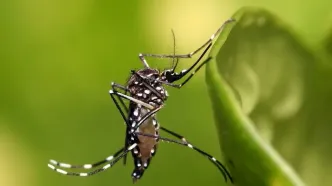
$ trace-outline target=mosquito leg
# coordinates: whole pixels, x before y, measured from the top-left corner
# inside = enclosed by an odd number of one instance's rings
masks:
[[[117,102],[114,96],[115,95],[117,96],[121,103],[123,107],[126,110],[127,114],[129,110],[128,108],[124,103],[122,99],[128,99],[124,96],[130,97],[127,95],[121,96],[119,92],[117,92],[117,89],[120,89],[125,91],[125,95],[127,93],[128,89],[122,85],[112,82],[111,84],[113,89],[113,90],[110,91],[111,96],[115,104],[127,125],[126,130],[124,146],[126,149],[128,146],[128,134],[129,128],[131,128],[129,121],[126,119],[128,119],[125,115],[121,108]],[[123,164],[125,165],[126,163],[127,155],[124,155],[123,160]],[[144,117],[141,123],[143,123],[148,117],[147,116],[144,120]],[[137,104],[141,104],[133,100],[130,100],[137,103]],[[147,105],[149,105],[143,102],[141,102]],[[111,92],[111,91],[114,93],[113,95]],[[129,97],[133,99],[135,98]],[[140,102],[142,101],[137,100]]]
[[[192,77],[203,65],[200,65],[183,83],[179,84],[171,84],[174,82],[179,80],[196,67],[196,66],[201,60],[205,55],[209,49],[212,45],[212,42],[215,37],[221,32],[225,25],[236,20],[230,19],[229,19],[223,23],[221,27],[219,27],[217,31],[211,36],[209,40],[204,43],[204,44],[194,51],[190,53],[186,54],[177,55],[173,54],[174,55],[158,54],[141,54],[139,55],[141,59],[145,61],[144,57],[166,58],[177,58],[175,59],[184,58],[190,58],[198,52],[205,48],[205,49],[196,62],[188,69],[182,70],[182,71],[178,73],[174,72],[176,65],[173,65],[172,69],[169,70],[166,75],[167,79],[167,82],[162,82],[165,84],[176,88],[180,88],[189,81]],[[204,61],[204,65],[206,62],[208,61]]]
[[[167,82],[166,81],[156,80],[159,82],[176,88],[180,88],[188,82],[194,75],[197,72],[201,69],[201,67],[205,65],[211,58],[209,58],[201,63],[190,75],[189,77],[184,80],[181,84],[174,84],[172,83],[181,79],[196,67],[196,66],[202,59],[205,55],[207,51],[208,51],[212,44],[211,42],[205,49],[198,59],[196,61],[189,69],[185,69],[178,73],[172,71],[174,70],[173,68],[168,77]],[[132,72],[135,74],[143,79],[145,79],[139,75],[135,72]],[[143,83],[148,84],[144,80]],[[156,95],[158,95],[157,93]]]
[[[205,49],[203,52],[195,62],[192,66],[189,67],[189,69],[185,69],[183,70],[179,73],[174,72],[169,76],[171,76],[168,81],[171,82],[173,82],[179,80],[183,77],[195,67],[201,60],[205,55],[212,45],[212,43],[210,43]],[[197,72],[199,69],[199,67],[197,71],[197,68],[193,73],[193,74]]]
[[[125,95],[127,95],[127,91],[129,91],[125,86],[112,82],[111,85],[113,90],[118,91],[117,89],[121,89],[121,90],[125,91]],[[128,109],[126,105],[125,104],[122,99],[119,98],[121,97],[118,97],[122,106],[123,106],[123,109],[124,107],[127,113],[128,113]]]
[[[127,121],[128,117],[123,113],[125,112],[121,109],[123,108],[124,108],[127,114],[129,110],[123,101],[123,97],[120,96],[116,93],[112,94],[110,94],[112,99],[120,113],[124,121],[125,121],[126,126],[127,130],[129,126],[130,128],[130,124],[128,120]],[[127,91],[127,88],[119,84],[113,82],[111,83],[112,89],[111,91],[110,89],[110,93],[116,91],[117,93],[117,89],[121,89],[122,90]],[[128,132],[126,132],[125,135],[125,144],[124,146],[125,148],[128,147],[127,142],[128,142],[127,138]],[[120,101],[122,108],[120,106],[116,99],[115,100],[115,95]],[[125,155],[123,161],[124,166],[126,163],[126,155]]]
[[[121,153],[112,161],[101,168],[95,170],[90,172],[83,172],[79,173],[73,172],[68,172],[64,170],[56,168],[54,165],[48,164],[48,167],[57,172],[61,174],[72,176],[91,176],[100,172],[102,172],[113,166],[115,164],[125,155],[130,151],[136,147],[137,145],[137,143],[134,143],[134,144],[130,146],[129,146],[124,152],[122,148],[120,151],[117,152]]]
[[[160,129],[172,135],[186,143],[188,143],[186,139],[185,140],[184,136],[181,135],[172,131],[165,128],[161,126],[160,125]]]
[[[126,105],[124,103],[122,99],[124,99],[121,97],[117,95],[119,94],[110,94],[111,97],[116,106],[120,113],[124,121],[125,121],[127,131],[130,126],[130,124],[128,120],[128,117],[126,117],[123,110],[121,109],[123,108],[125,109],[126,113],[128,113],[128,109]],[[111,84],[113,90],[110,91],[112,91],[117,89],[118,88],[123,89],[121,90],[127,89],[124,86],[117,84],[113,82]],[[128,135],[127,137],[128,133],[126,130],[125,135],[125,141],[124,148],[121,150],[125,151],[123,150],[128,147],[128,139],[127,141]],[[126,159],[127,157],[125,153],[123,161],[124,166],[126,163]],[[122,106],[122,108],[120,106],[115,97],[116,96],[120,102]]]
[[[163,106],[156,107],[156,108],[151,105],[139,100],[134,98],[115,91],[113,90],[108,91],[110,92],[111,96],[114,94],[115,94],[125,99],[127,99],[141,105],[152,111],[150,111],[145,115],[144,116],[131,130],[132,134],[137,128],[139,128],[142,123],[151,116],[160,110]],[[128,121],[125,118],[123,119],[126,121]]]
[[[204,155],[208,157],[210,161],[211,161],[215,164],[219,165],[224,171],[224,173],[225,171],[227,175],[230,179],[232,183],[233,181],[231,175],[229,174],[227,170],[223,165],[223,164],[214,158],[214,157],[192,145],[191,144],[192,148],[193,149]],[[187,144],[187,146],[191,148],[190,145],[190,144],[185,138],[185,137],[177,133],[165,128],[166,127],[160,127],[160,129],[174,136],[179,139],[180,139],[185,143],[183,144]],[[218,166],[219,170],[221,170],[223,172],[219,167]]]
[[[113,95],[115,94],[110,94],[111,97],[116,106],[120,113],[122,117],[126,124],[126,126],[129,126],[130,125],[128,120],[127,119],[127,118],[124,113],[124,112],[121,108],[115,97],[115,95],[120,99],[122,98],[116,95],[118,94]]]
[[[137,103],[135,104],[139,104],[151,110],[155,109],[154,108],[153,106],[144,102],[139,100],[127,95],[123,94],[112,89],[112,90],[109,91],[109,92],[111,95],[114,94],[120,97],[131,101]]]
[[[128,147],[129,142],[128,137],[129,139],[128,134],[129,128],[127,125],[125,135],[124,149],[123,150]],[[126,165],[127,155],[126,153],[123,158],[123,165]]]
[[[202,62],[187,78],[180,84],[177,84],[173,87],[180,88],[188,82],[195,74],[195,73],[199,71],[201,67],[205,65],[205,64],[211,60],[211,58],[208,58]],[[188,72],[191,70],[186,71]],[[182,78],[184,75],[181,77]]]
[[[82,168],[87,169],[91,169],[99,166],[100,165],[104,164],[104,163],[112,161],[114,158],[115,157],[116,157],[125,149],[123,148],[119,150],[113,155],[109,156],[103,160],[90,164],[76,165],[69,164],[67,163],[59,162],[55,160],[50,160],[50,164],[63,168],[76,168],[80,169]]]
[[[145,65],[145,67],[149,67],[146,62],[144,58],[145,57],[163,58],[190,58],[198,52],[204,48],[211,43],[216,36],[221,32],[225,25],[236,20],[232,19],[228,19],[228,20],[224,22],[212,36],[201,46],[197,49],[192,52],[191,52],[187,54],[181,54],[177,55],[171,54],[139,54],[139,56],[142,61]]]
[[[138,135],[140,135],[155,138],[159,139],[163,141],[169,142],[181,145],[186,146],[196,151],[205,156],[213,163],[214,163],[221,172],[223,175],[226,181],[227,181],[227,177],[229,178],[232,183],[233,183],[233,180],[230,174],[227,170],[225,166],[219,161],[215,158],[209,154],[198,148],[194,146],[186,141],[179,141],[154,135],[150,134],[146,134],[138,132],[135,133]],[[177,134],[175,135],[183,138],[182,136],[173,132],[170,134]]]
[[[212,59],[210,58],[208,58],[202,62],[194,71],[195,72],[193,72],[184,80],[185,81],[179,84],[170,83],[165,81],[157,80],[156,81],[158,82],[166,85],[169,86],[176,88],[182,88],[182,86],[188,82],[195,74],[199,69]],[[175,76],[177,76],[176,72],[175,74],[174,72]],[[181,79],[183,77],[182,75]]]
[[[157,112],[162,108],[162,106],[155,108],[151,105],[141,101],[129,96],[116,91],[115,88],[118,88],[123,90],[127,90],[127,88],[121,85],[114,83],[112,83],[112,90],[110,90],[110,94],[116,106],[120,112],[123,118],[127,125],[127,127],[125,139],[125,149],[128,145],[128,129],[132,128],[130,131],[132,133],[137,130],[144,121]],[[121,101],[122,99],[120,98],[127,99],[136,103],[136,104],[140,104],[151,110],[135,125],[135,128],[133,128],[132,127],[127,119],[127,118],[113,95],[119,96],[118,97]],[[124,155],[123,164],[126,164],[126,155]],[[127,106],[123,103],[123,107],[128,111],[129,110]]]
[[[129,111],[128,107],[127,107],[122,99],[127,99],[118,95],[120,94],[118,91],[118,89],[125,91],[125,96],[127,96],[129,95],[126,95],[128,90],[125,86],[112,82],[111,84],[112,88],[113,89],[109,92],[114,92],[110,94],[112,99],[120,113],[122,117],[126,124],[126,128],[124,144],[124,148],[123,150],[127,148],[128,146],[128,133],[130,126],[130,124],[128,120],[128,117],[125,116],[124,112],[121,108],[119,104],[115,98],[115,96],[117,97],[121,104],[123,109],[125,109],[126,113],[130,112]],[[127,154],[125,154],[123,158],[123,164],[126,165]]]
[[[196,61],[189,69],[182,70],[180,73],[175,73],[173,72],[170,76],[168,80],[169,82],[164,81],[160,80],[153,79],[153,80],[166,85],[176,88],[180,88],[184,85],[193,77],[195,73],[199,71],[201,67],[205,65],[211,58],[206,59],[206,60],[195,69],[194,72],[191,73],[189,77],[184,80],[185,81],[180,84],[177,84],[171,83],[178,80],[182,78],[192,70],[200,61],[204,56],[208,50],[211,46],[211,42],[208,46]],[[146,81],[149,81],[145,78],[139,75],[137,72],[133,71],[132,72],[132,73],[143,80],[143,84],[157,96],[158,98],[163,99],[164,99],[162,95]],[[173,71],[174,69],[177,66],[174,66]]]
[[[145,58],[144,59],[144,54],[141,54],[140,52],[139,57],[139,58],[143,64],[145,68],[149,68],[149,66]]]

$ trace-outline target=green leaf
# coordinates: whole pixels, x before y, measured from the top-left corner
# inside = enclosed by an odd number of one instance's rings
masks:
[[[324,41],[323,45],[325,45],[324,47],[328,54],[332,55],[332,30],[331,28],[325,40]]]
[[[206,79],[213,108],[221,146],[232,174],[237,185],[304,185],[300,178],[272,146],[273,139],[276,137],[272,130],[278,122],[295,118],[301,110],[304,103],[305,77],[308,77],[308,70],[315,59],[307,49],[294,36],[285,25],[265,10],[249,8],[243,8],[232,17],[237,21],[227,25],[220,35],[210,52],[211,61],[206,66]]]

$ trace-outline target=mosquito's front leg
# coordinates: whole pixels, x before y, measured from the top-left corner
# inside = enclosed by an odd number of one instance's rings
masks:
[[[139,56],[142,61],[147,68],[148,66],[145,59],[143,58],[145,57],[164,58],[190,58],[198,52],[204,48],[212,42],[215,37],[219,34],[226,24],[230,23],[231,22],[236,21],[233,19],[228,19],[228,20],[224,22],[212,36],[201,46],[197,49],[187,54],[176,54],[178,55],[170,54],[151,54],[143,53],[139,54]]]
[[[192,77],[208,60],[206,60],[193,71],[191,75],[187,78],[180,84],[174,84],[172,83],[181,79],[196,67],[198,64],[206,54],[209,49],[212,45],[212,42],[215,37],[221,32],[225,25],[236,20],[230,19],[223,23],[221,27],[219,27],[217,31],[201,46],[197,49],[187,54],[182,54],[174,55],[176,54],[171,55],[165,54],[141,54],[139,55],[142,61],[147,64],[145,59],[144,57],[166,58],[177,58],[175,59],[184,58],[190,58],[197,53],[203,49],[205,50],[203,52],[193,65],[190,66],[190,68],[182,70],[181,72],[177,73],[175,70],[176,65],[173,66],[173,68],[168,70],[164,71],[164,75],[166,79],[167,80],[159,81],[165,84],[176,88],[180,88],[188,82]]]

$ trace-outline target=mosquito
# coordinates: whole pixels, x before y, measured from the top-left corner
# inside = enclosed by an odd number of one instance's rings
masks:
[[[50,160],[48,167],[61,174],[73,176],[90,176],[106,170],[115,165],[121,158],[126,165],[126,155],[131,152],[134,163],[134,169],[131,175],[134,183],[143,176],[144,171],[148,168],[152,158],[156,153],[159,141],[163,141],[185,146],[195,151],[204,156],[217,167],[224,177],[225,181],[230,180],[233,184],[233,178],[223,164],[213,156],[193,145],[181,135],[160,125],[156,118],[156,113],[163,108],[164,104],[168,97],[168,93],[164,86],[165,85],[177,88],[183,87],[194,75],[200,68],[210,60],[210,58],[206,59],[200,65],[199,63],[212,45],[214,39],[223,29],[225,25],[234,21],[234,19],[227,19],[218,29],[202,46],[190,53],[177,55],[173,54],[147,54],[143,53],[139,54],[139,58],[145,67],[136,71],[132,70],[126,85],[122,85],[112,82],[111,86],[112,88],[109,93],[124,121],[126,126],[125,145],[114,154],[100,161],[91,164],[75,165],[59,162],[54,160]],[[145,59],[146,57],[163,58],[169,58],[173,59],[173,64],[171,68],[163,71],[150,67]],[[202,53],[192,66],[179,72],[175,72],[179,58],[190,58],[203,49]],[[60,168],[74,169],[78,168],[83,169],[95,169],[89,172],[69,172]],[[176,140],[159,136],[159,131],[163,131],[178,139]],[[181,83],[177,84],[175,83],[185,77],[190,71],[192,73]],[[129,104],[124,103],[129,101]]]

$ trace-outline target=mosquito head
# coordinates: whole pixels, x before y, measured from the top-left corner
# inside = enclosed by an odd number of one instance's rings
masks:
[[[160,76],[162,77],[160,78],[164,81],[169,82],[167,83],[172,83],[180,79],[181,78],[178,73],[174,72],[173,67],[172,69],[168,69],[163,71]]]

